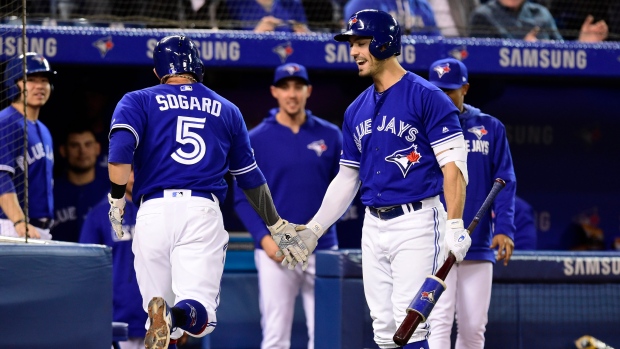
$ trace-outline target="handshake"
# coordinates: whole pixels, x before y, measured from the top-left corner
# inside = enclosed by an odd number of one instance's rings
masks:
[[[317,246],[318,239],[322,236],[323,232],[322,226],[315,222],[310,222],[308,226],[293,224],[280,218],[278,222],[268,228],[273,239],[280,249],[277,253],[285,257],[281,264],[292,270],[298,263],[302,263],[302,270],[307,270],[309,257]]]

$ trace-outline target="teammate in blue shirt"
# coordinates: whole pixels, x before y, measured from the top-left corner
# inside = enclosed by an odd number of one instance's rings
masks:
[[[59,146],[59,153],[66,161],[67,172],[55,179],[54,188],[55,222],[51,231],[54,240],[74,242],[78,241],[82,225],[87,214],[94,206],[105,198],[110,188],[109,180],[97,170],[97,159],[101,151],[101,146],[97,141],[92,130],[81,126],[77,126],[68,131],[64,142]]]
[[[79,238],[80,243],[102,244],[112,247],[113,269],[113,321],[128,323],[128,340],[120,343],[121,349],[135,349],[144,348],[144,339],[146,331],[144,325],[147,318],[146,314],[142,308],[140,292],[138,286],[134,269],[134,255],[132,251],[132,240],[135,229],[136,217],[138,209],[132,200],[132,195],[134,176],[132,171],[128,180],[125,196],[126,200],[123,229],[126,233],[119,239],[110,225],[108,217],[109,203],[105,200],[101,200],[88,214],[83,224]]]
[[[514,248],[517,250],[537,250],[537,245],[538,233],[535,222],[535,215],[533,207],[526,201],[519,196],[515,196],[515,215],[514,220],[516,229],[514,239]]]
[[[501,178],[506,182],[506,186],[497,196],[493,205],[493,211],[496,215],[494,230],[490,213],[486,214],[479,222],[471,237],[472,243],[465,260],[452,268],[445,280],[447,287],[433,310],[432,334],[429,341],[431,348],[449,348],[451,332],[456,313],[458,333],[455,348],[484,348],[484,335],[491,294],[493,263],[502,260],[507,264],[513,252],[515,230],[514,219],[516,182],[512,159],[504,126],[498,119],[483,113],[478,109],[463,102],[469,88],[467,68],[463,63],[453,58],[447,58],[432,63],[429,70],[429,81],[443,90],[449,96],[460,112],[459,117],[468,151],[467,165],[470,173],[476,173],[470,179],[467,189],[466,200],[463,217],[467,222],[471,221],[486,198],[496,178]],[[498,247],[497,258],[492,249]]]
[[[163,38],[156,44],[153,54],[156,75],[162,84],[126,94],[117,105],[111,120],[109,155],[109,170],[111,185],[109,219],[118,238],[123,237],[122,220],[125,207],[124,193],[133,163],[135,173],[133,193],[138,210],[132,248],[135,256],[134,266],[145,310],[148,314],[145,348],[151,349],[176,348],[176,340],[186,331],[190,336],[201,337],[213,331],[217,323],[216,312],[220,298],[220,285],[228,242],[219,205],[226,195],[227,188],[224,173],[231,172],[255,209],[262,218],[287,261],[307,263],[309,251],[300,239],[293,225],[278,216],[264,177],[254,159],[243,117],[236,106],[202,84],[204,68],[195,45],[187,36],[175,35]]]
[[[342,147],[342,136],[338,127],[313,115],[305,106],[312,89],[305,66],[289,62],[276,68],[271,92],[280,107],[272,109],[267,117],[249,133],[256,161],[262,170],[271,189],[275,205],[281,208],[280,213],[289,220],[297,222],[308,222],[320,206],[327,187],[338,171],[340,154]],[[259,276],[261,323],[263,330],[262,349],[290,348],[291,333],[296,295],[301,292],[307,323],[309,340],[308,349],[314,348],[314,311],[315,255],[310,255],[308,269],[288,270],[279,264],[283,258],[276,256],[278,248],[261,219],[249,203],[240,189],[235,187],[235,207],[238,215],[255,241],[255,262]],[[319,243],[316,249],[337,249],[336,225],[329,228]],[[297,208],[292,199],[304,198],[304,205]]]
[[[52,138],[47,127],[39,121],[39,113],[50,97],[52,91],[51,78],[57,73],[52,70],[47,60],[42,55],[29,51],[25,54],[26,64],[26,78],[23,77],[22,63],[25,55],[17,56],[7,63],[4,74],[7,97],[12,100],[12,104],[0,112],[0,236],[24,237],[27,231],[30,238],[52,239],[49,230],[53,222],[53,182],[52,178],[54,161]],[[24,170],[24,142],[25,132],[27,132],[27,151],[26,160],[28,168],[28,219],[24,212],[25,175]],[[24,109],[24,86],[28,92]]]
[[[361,185],[361,201],[367,206],[362,235],[362,260],[364,292],[373,320],[374,339],[380,348],[394,348],[393,336],[406,314],[406,310],[417,290],[439,269],[446,253],[442,244],[455,255],[457,263],[462,261],[471,242],[462,220],[467,174],[467,155],[457,109],[443,92],[422,78],[402,68],[396,57],[401,51],[399,23],[389,13],[373,10],[364,10],[356,13],[349,19],[346,30],[334,39],[350,43],[350,54],[355,60],[360,76],[372,78],[374,83],[359,96],[345,111],[343,127],[343,151],[340,161],[340,170],[328,188],[320,208],[304,230],[298,232],[310,251],[316,246],[317,240],[345,211]],[[425,321],[413,334],[406,348],[428,348],[429,324]],[[447,213],[438,197],[443,191],[447,199]],[[436,280],[434,286],[442,287]]]

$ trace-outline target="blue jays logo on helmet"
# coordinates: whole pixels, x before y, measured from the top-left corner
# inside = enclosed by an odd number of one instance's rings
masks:
[[[23,79],[23,64],[24,58],[26,65],[26,75],[37,74],[42,74],[50,78],[56,74],[56,71],[53,71],[48,61],[40,54],[33,52],[27,52],[25,55],[23,54],[13,58],[6,65],[4,76],[5,77],[4,84],[7,89],[7,98],[13,100],[20,92],[16,84],[16,82]]]
[[[188,37],[181,35],[168,36],[160,40],[156,45],[153,52],[153,56],[156,74],[161,79],[169,75],[188,73],[193,75],[197,81],[202,82],[204,71],[204,66],[199,56],[197,48],[193,41]]]
[[[350,36],[372,37],[369,49],[370,53],[376,58],[381,60],[400,55],[401,43],[401,31],[400,26],[394,17],[388,13],[383,11],[366,9],[359,11],[352,15],[347,23],[347,27],[345,31],[335,36],[334,39],[340,42],[347,42]]]

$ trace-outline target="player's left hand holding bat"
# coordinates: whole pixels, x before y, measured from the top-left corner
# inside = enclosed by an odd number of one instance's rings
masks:
[[[445,250],[445,255],[447,259],[448,252],[452,252],[456,258],[456,262],[459,263],[463,260],[472,242],[468,230],[464,228],[463,219],[451,219],[446,222],[446,235],[444,239]]]

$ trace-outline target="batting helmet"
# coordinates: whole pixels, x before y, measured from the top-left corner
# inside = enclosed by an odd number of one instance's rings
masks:
[[[357,12],[350,17],[345,31],[335,36],[334,39],[341,42],[348,41],[350,36],[354,36],[373,37],[369,47],[370,53],[375,57],[382,60],[394,56],[400,55],[401,43],[401,30],[397,21],[387,12],[377,10],[366,9]]]
[[[10,60],[6,66],[4,76],[5,77],[4,84],[7,89],[7,98],[12,100],[19,95],[20,91],[16,84],[16,82],[23,79],[23,65],[24,53]],[[26,76],[37,73],[46,75],[50,78],[57,73],[51,69],[48,61],[40,54],[33,52],[28,52],[25,54],[26,60]]]
[[[190,38],[182,35],[168,36],[160,40],[155,46],[153,55],[155,70],[160,79],[168,75],[176,74],[189,73],[193,75],[200,83],[203,80],[204,66],[199,56],[196,46]]]

